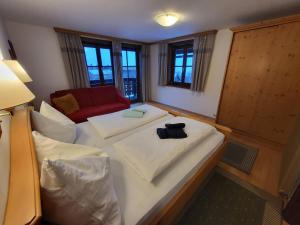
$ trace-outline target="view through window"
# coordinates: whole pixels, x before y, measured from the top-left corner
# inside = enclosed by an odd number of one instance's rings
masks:
[[[113,68],[112,57],[112,53],[111,46],[108,45],[110,44],[106,44],[96,43],[98,44],[90,43],[84,43],[84,48],[86,60],[87,67],[91,86],[106,85],[113,85],[114,83]]]
[[[125,96],[132,101],[138,101],[139,97],[139,77],[138,56],[138,49],[134,48],[130,48],[124,47],[122,50],[122,73],[124,84],[125,91]]]
[[[185,87],[190,87],[190,86],[192,82],[192,73],[193,51],[193,42],[191,41],[187,41],[185,42],[181,42],[170,45],[171,49],[171,61],[172,59],[171,68],[171,84],[173,85]]]
[[[83,42],[84,49],[89,78],[91,86],[108,85],[114,85],[114,75],[113,66],[112,49],[111,42],[100,41],[98,40],[84,39]],[[122,75],[124,83],[124,92],[126,97],[133,102],[139,101],[139,47],[134,45],[128,45],[124,44],[122,48]]]

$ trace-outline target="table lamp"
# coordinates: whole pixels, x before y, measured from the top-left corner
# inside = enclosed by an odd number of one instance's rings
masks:
[[[23,83],[11,69],[6,65],[4,61],[0,61],[0,110],[4,110],[29,102],[35,98],[33,94]],[[0,126],[0,139],[2,134],[1,127],[1,123]]]
[[[23,83],[27,83],[32,81],[32,80],[28,74],[25,70],[17,60],[3,60],[3,61],[14,73]]]

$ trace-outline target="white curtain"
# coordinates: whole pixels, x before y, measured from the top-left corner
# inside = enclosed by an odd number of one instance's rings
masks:
[[[65,66],[69,81],[73,89],[74,88],[79,88],[88,87],[90,86],[88,74],[84,52],[80,36],[76,34],[64,33],[57,33],[60,46]]]
[[[150,100],[151,96],[151,86],[150,61],[150,45],[143,45],[141,51],[141,64],[140,69],[141,67],[141,80],[142,92],[142,96],[143,102],[146,102]]]
[[[168,83],[168,43],[160,43],[159,46],[159,58],[158,56],[159,64],[159,74],[158,85],[162,86],[166,86]]]
[[[209,68],[214,47],[215,37],[216,33],[210,33],[208,34],[199,36],[194,39],[193,52],[193,60],[192,79],[191,90],[198,92],[203,92],[205,88],[206,83],[209,70]]]
[[[114,71],[115,81],[115,85],[124,97],[124,84],[122,74],[122,46],[121,42],[117,41],[113,41],[112,43],[113,59]]]

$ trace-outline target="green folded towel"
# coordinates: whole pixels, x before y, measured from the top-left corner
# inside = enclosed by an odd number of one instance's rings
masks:
[[[133,110],[132,110],[128,109],[130,110],[125,110],[123,113],[123,117],[132,118],[142,118],[144,114],[144,112]]]
[[[142,112],[144,114],[148,111],[145,109],[133,108],[132,111]]]

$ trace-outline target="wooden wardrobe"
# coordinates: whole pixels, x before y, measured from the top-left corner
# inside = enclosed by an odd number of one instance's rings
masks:
[[[293,131],[295,123],[300,114],[300,14],[292,16],[271,20],[261,22],[231,29],[234,33],[223,89],[218,111],[217,122],[243,132],[282,144],[286,143],[291,132]]]

